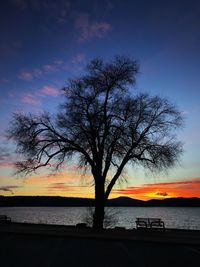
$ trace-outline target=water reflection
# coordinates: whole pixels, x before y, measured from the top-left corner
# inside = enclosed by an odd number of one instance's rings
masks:
[[[108,223],[107,227],[113,227],[117,226],[124,227],[128,229],[135,228],[135,223],[136,217],[159,217],[164,221],[167,228],[192,229],[200,229],[200,208],[166,207],[122,207],[112,208],[107,208],[108,219]],[[84,207],[8,207],[0,208],[0,214],[5,214],[11,217],[13,221],[20,222],[40,223],[47,224],[74,225],[81,222],[85,222],[88,218],[88,208]]]

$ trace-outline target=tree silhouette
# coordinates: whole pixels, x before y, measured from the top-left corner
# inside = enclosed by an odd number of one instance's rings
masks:
[[[136,165],[141,165],[152,170],[164,170],[175,164],[182,149],[181,143],[177,141],[174,130],[182,125],[182,116],[175,106],[159,96],[151,96],[147,94],[136,94],[129,89],[135,84],[135,78],[139,70],[137,62],[125,57],[115,57],[113,61],[106,63],[98,59],[91,61],[87,68],[87,72],[78,78],[70,80],[67,87],[63,89],[65,100],[55,116],[50,116],[47,112],[39,116],[18,114],[14,114],[8,133],[9,137],[15,140],[17,147],[17,152],[23,155],[24,161],[16,162],[17,172],[27,175],[39,168],[51,165],[58,168],[73,157],[83,166],[89,166],[94,180],[95,192],[95,209],[93,217],[93,228],[103,229],[104,211],[105,205],[111,191],[116,182],[120,177],[126,165],[131,162]]]

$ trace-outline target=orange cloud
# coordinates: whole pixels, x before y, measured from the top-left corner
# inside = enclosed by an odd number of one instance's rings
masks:
[[[24,191],[20,193],[22,194],[27,195],[50,195],[70,197],[94,197],[92,182],[90,176],[86,175],[82,176],[72,172],[59,172],[59,173],[44,175],[27,177],[24,181],[25,181],[24,186],[27,189],[25,194],[25,190],[24,188]]]
[[[78,190],[79,191],[86,191],[83,189],[87,189],[91,187],[85,186],[70,186],[65,183],[63,183],[57,182],[59,183],[54,183],[47,187],[49,191],[64,191],[68,192],[66,191],[74,192]]]
[[[53,183],[46,187],[48,195],[53,195],[77,197],[87,197],[92,198],[94,197],[93,188],[90,186],[69,185],[67,183],[59,182],[56,183]]]
[[[128,196],[134,198],[146,200],[154,198],[160,198],[181,197],[200,197],[200,177],[195,179],[183,181],[169,182],[153,184],[146,184],[136,187],[129,187],[122,189],[114,189],[112,192],[111,197],[115,197],[125,195],[123,196]]]

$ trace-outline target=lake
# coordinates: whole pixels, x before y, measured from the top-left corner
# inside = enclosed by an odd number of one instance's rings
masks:
[[[162,219],[165,223],[166,228],[191,229],[196,229],[200,230],[200,208],[196,207],[137,207],[107,207],[106,210],[106,214],[105,227],[113,227],[117,226],[124,227],[128,229],[135,228],[135,223],[136,217],[157,217]],[[10,216],[14,222],[19,222],[38,223],[47,224],[70,225],[74,225],[81,222],[91,223],[91,216],[92,212],[91,208],[83,207],[0,207],[0,214],[4,214]]]

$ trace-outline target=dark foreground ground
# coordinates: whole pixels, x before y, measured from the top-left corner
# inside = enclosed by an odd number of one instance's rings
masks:
[[[79,267],[83,266],[88,267],[92,266],[107,267],[118,266],[122,267],[129,266],[140,266],[138,267],[154,266],[167,267],[200,266],[200,231],[189,231],[167,230],[164,232],[160,231],[112,230],[98,232],[91,229],[80,229],[73,227],[36,225],[12,223],[8,225],[0,225],[0,266],[3,267],[15,266],[40,267],[62,266]]]

